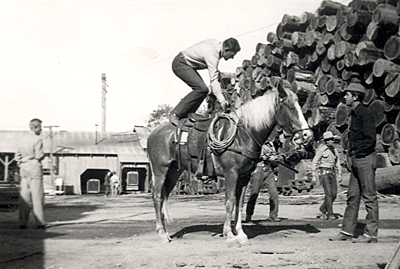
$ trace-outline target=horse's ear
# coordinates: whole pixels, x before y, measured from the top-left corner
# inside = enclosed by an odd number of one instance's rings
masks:
[[[286,98],[287,96],[287,94],[285,90],[283,85],[283,81],[282,80],[278,82],[277,88],[279,93],[279,97],[282,99]]]

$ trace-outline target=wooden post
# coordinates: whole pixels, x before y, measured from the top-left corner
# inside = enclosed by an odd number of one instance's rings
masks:
[[[104,72],[102,75],[102,101],[101,105],[102,111],[102,131],[105,132],[106,130],[106,97],[107,89],[106,89],[108,85],[107,84],[106,79],[106,75]]]
[[[49,128],[50,146],[49,150],[50,152],[50,157],[49,155],[50,161],[50,168],[51,182],[51,186],[54,186],[54,175],[53,152],[53,131],[52,133],[53,128],[60,127],[58,126],[50,125],[48,126],[42,126],[45,128]]]
[[[8,169],[9,165],[10,164],[15,160],[13,158],[10,162],[9,157],[8,155],[5,155],[5,160],[4,160],[0,158],[0,162],[4,165],[4,180],[8,180],[9,168]]]

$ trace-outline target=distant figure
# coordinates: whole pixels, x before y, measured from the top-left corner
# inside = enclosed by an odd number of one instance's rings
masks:
[[[42,138],[40,136],[42,129],[42,121],[36,118],[31,120],[29,125],[30,129],[29,133],[25,134],[18,142],[18,148],[15,156],[17,163],[20,168],[20,174],[21,178],[20,187],[19,210],[19,225],[20,229],[26,229],[29,221],[30,207],[32,202],[33,213],[36,229],[45,229],[44,206],[44,198],[43,175],[41,162],[44,157]]]
[[[324,201],[320,207],[320,215],[316,216],[328,220],[338,219],[334,213],[333,208],[333,203],[337,196],[337,181],[341,182],[341,170],[340,159],[339,154],[337,150],[333,145],[334,137],[332,131],[328,131],[323,134],[323,140],[324,142],[320,144],[316,151],[315,155],[312,162],[311,168],[313,176],[313,181],[317,181],[318,178],[324,190],[325,197]]]
[[[12,178],[12,184],[20,184],[21,179],[19,173],[16,171],[15,170]]]
[[[111,171],[108,171],[104,179],[105,193],[105,197],[109,197],[110,195],[110,185],[111,181],[110,180],[112,175]]]
[[[233,59],[237,52],[241,49],[238,42],[235,38],[230,38],[221,43],[217,40],[213,39],[208,39],[200,42],[180,52],[174,59],[172,63],[172,69],[175,75],[185,82],[193,90],[188,94],[186,95],[170,113],[169,119],[172,124],[177,126],[180,119],[187,117],[189,113],[195,113],[209,92],[209,88],[204,82],[197,70],[207,69],[209,74],[211,91],[215,96],[223,109],[229,104],[222,93],[221,86],[219,82],[219,76],[218,65],[221,58],[225,60]]]
[[[110,177],[111,187],[112,197],[116,197],[118,194],[119,181],[119,177],[116,174],[116,172],[113,172],[111,178]]]
[[[365,87],[358,83],[350,83],[345,90],[345,100],[346,104],[351,110],[351,114],[349,130],[349,149],[346,154],[348,155],[347,160],[351,172],[347,194],[347,204],[344,215],[340,233],[336,236],[329,239],[331,241],[344,241],[352,239],[354,243],[377,243],[379,216],[378,199],[376,191],[375,174],[377,163],[377,158],[375,149],[376,143],[376,130],[374,116],[370,110],[361,103],[366,93]],[[367,213],[366,217],[364,234],[357,238],[353,238],[357,225],[361,198],[363,200]]]

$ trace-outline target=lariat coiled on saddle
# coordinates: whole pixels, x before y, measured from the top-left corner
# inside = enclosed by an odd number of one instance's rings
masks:
[[[210,124],[207,135],[208,140],[208,144],[210,147],[213,153],[217,155],[221,155],[233,142],[236,136],[237,131],[238,119],[235,113],[234,115],[223,113],[214,117]]]

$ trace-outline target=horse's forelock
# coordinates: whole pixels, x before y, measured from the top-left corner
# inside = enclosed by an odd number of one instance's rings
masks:
[[[250,101],[239,108],[236,112],[238,116],[243,122],[246,127],[251,127],[259,130],[270,127],[272,125],[277,107],[279,105],[278,92],[276,88],[267,92],[263,95]]]

